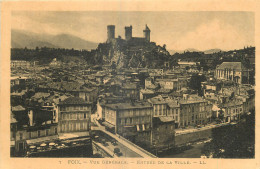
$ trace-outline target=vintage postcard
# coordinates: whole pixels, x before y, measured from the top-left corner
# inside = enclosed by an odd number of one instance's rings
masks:
[[[232,1],[196,1],[101,1],[19,2],[2,2],[1,7],[1,152],[0,168],[12,169],[19,168],[111,168],[210,168],[214,169],[231,168],[259,168],[259,123],[257,113],[258,108],[257,103],[258,94],[257,85],[257,48],[259,40],[259,2],[247,0],[238,2]]]

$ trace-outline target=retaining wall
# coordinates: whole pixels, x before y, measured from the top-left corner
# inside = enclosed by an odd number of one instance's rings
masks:
[[[204,130],[188,133],[182,134],[175,136],[175,146],[179,146],[184,145],[187,143],[197,141],[199,140],[211,138],[212,134],[212,128],[210,129]]]

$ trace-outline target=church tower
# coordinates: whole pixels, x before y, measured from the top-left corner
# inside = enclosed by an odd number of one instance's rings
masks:
[[[145,40],[149,42],[150,42],[150,32],[151,32],[148,26],[146,24],[146,27],[143,31]]]

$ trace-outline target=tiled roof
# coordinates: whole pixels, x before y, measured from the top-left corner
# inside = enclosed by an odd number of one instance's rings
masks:
[[[144,94],[154,94],[154,91],[147,89],[141,89],[140,92]]]
[[[89,103],[85,101],[81,98],[77,97],[70,97],[59,103],[61,105],[67,104],[72,105],[83,104],[87,104]]]
[[[149,102],[151,102],[153,104],[167,104],[167,102],[163,99],[161,95],[154,97],[150,99],[149,98]]]
[[[168,104],[168,106],[172,108],[176,107],[180,107],[180,105],[177,100],[172,100],[174,99],[167,98],[166,100]]]
[[[170,122],[174,121],[173,117],[171,116],[163,116],[159,117],[160,121],[165,122]]]
[[[11,117],[10,122],[13,123],[17,123],[17,121],[14,116],[12,112],[11,114]]]
[[[17,106],[15,106],[11,108],[13,112],[14,111],[25,111],[25,108],[23,106],[19,105]]]
[[[137,88],[136,84],[132,83],[128,83],[124,84],[125,85],[121,88],[126,89],[136,89]]]
[[[242,66],[241,62],[223,62],[222,64],[217,67],[217,69],[232,69],[239,70],[246,69]]]
[[[120,110],[127,109],[133,109],[148,108],[152,108],[151,104],[147,102],[144,102],[140,103],[137,102],[133,103],[124,103],[110,104],[106,104],[105,106],[115,110],[122,109]]]
[[[32,97],[38,99],[39,99],[43,97],[45,98],[50,96],[50,93],[37,92],[39,93],[34,93],[36,94]]]
[[[244,103],[241,101],[231,101],[227,103],[221,105],[221,107],[233,107],[240,106]]]

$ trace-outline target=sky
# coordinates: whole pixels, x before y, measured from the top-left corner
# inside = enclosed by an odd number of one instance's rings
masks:
[[[145,26],[147,24],[151,31],[151,41],[155,42],[160,45],[166,44],[166,48],[169,50],[184,50],[189,48],[193,48],[199,50],[205,50],[218,48],[224,50],[242,49],[245,46],[255,46],[254,33],[255,29],[254,16],[253,12],[183,12],[176,11],[162,12],[142,12],[98,11],[61,11],[57,12],[53,11],[16,11],[12,13],[12,29],[16,29],[30,32],[56,35],[57,34],[69,34],[74,35],[86,40],[99,43],[101,42],[105,42],[107,37],[107,25],[116,25],[115,31],[116,37],[119,35],[124,39],[124,27],[132,25],[133,27],[133,37],[142,37]]]

